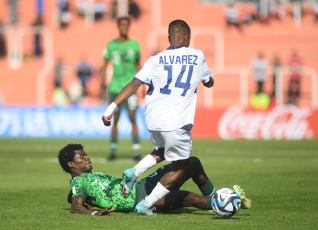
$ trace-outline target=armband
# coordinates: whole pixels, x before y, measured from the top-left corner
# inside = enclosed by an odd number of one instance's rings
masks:
[[[90,214],[94,216],[96,212],[97,213],[99,211],[94,211]]]

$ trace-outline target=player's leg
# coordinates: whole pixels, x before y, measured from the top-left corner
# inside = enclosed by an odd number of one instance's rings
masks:
[[[211,201],[211,197],[207,196],[201,196],[195,193],[186,191],[178,190],[174,191],[173,191],[168,194],[163,198],[157,201],[154,205],[158,211],[162,211],[164,212],[178,209],[184,207],[194,207],[205,210],[211,210],[212,208]]]
[[[131,124],[132,124],[132,140],[133,144],[132,148],[134,153],[134,160],[139,161],[141,159],[140,154],[140,149],[141,149],[139,136],[138,133],[138,128],[136,122],[136,111],[132,110],[130,111],[128,111],[129,116]]]
[[[138,98],[136,94],[132,94],[127,100],[126,103],[126,107],[128,111],[130,121],[132,125],[132,138],[133,146],[132,146],[134,153],[134,159],[138,161],[141,159],[140,156],[140,149],[141,149],[139,137],[138,133],[138,129],[136,121],[136,111],[138,108]]]
[[[168,172],[163,176],[149,195],[144,199],[146,200],[141,202],[136,205],[137,211],[143,214],[147,213],[156,202],[168,194],[173,187],[177,180],[179,180],[185,174],[186,168],[189,163],[189,158],[191,153],[192,147],[192,136],[189,130],[181,129],[175,131],[167,132],[159,132],[159,133],[164,141],[165,149],[164,156],[167,161],[172,161],[172,164],[169,172]]]
[[[111,153],[109,157],[108,156],[108,160],[112,160],[116,159],[117,150],[118,146],[118,123],[120,115],[120,106],[119,106],[115,109],[113,117],[113,124],[111,132],[111,140],[110,147]],[[111,93],[110,94],[110,100],[113,101],[117,96],[117,94]]]
[[[124,197],[128,197],[133,186],[139,176],[144,172],[158,163],[164,160],[164,149],[162,148],[158,148],[160,149],[155,149],[149,154],[142,159],[137,165],[130,169],[125,170],[123,174],[123,181],[121,182],[121,186],[120,188],[121,192]]]

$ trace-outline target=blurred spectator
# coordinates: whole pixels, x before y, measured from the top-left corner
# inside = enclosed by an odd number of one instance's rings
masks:
[[[36,11],[38,16],[42,16],[44,11],[44,1],[42,0],[35,0],[36,2]]]
[[[257,84],[257,93],[261,93],[264,92],[263,89],[263,84],[266,78],[266,72],[267,64],[266,60],[265,60],[262,52],[259,52],[256,59],[252,61],[252,68],[254,76],[254,78]]]
[[[35,21],[32,25],[35,31],[34,36],[34,48],[33,53],[37,59],[41,57],[43,53],[42,44],[41,31],[43,24],[42,17],[38,15]]]
[[[0,105],[1,107],[4,103],[4,99],[2,94],[0,90]]]
[[[268,94],[261,92],[263,93],[256,93],[252,94],[251,99],[251,104],[252,108],[260,110],[264,110],[268,108],[270,104],[270,98]]]
[[[71,103],[76,105],[81,103],[82,97],[82,88],[80,80],[77,77],[76,80],[72,82],[72,83],[69,90],[69,95]]]
[[[239,21],[240,12],[238,8],[236,7],[234,3],[229,3],[225,9],[225,13],[227,25],[228,27],[233,25],[234,26],[241,30],[241,25]]]
[[[110,15],[111,19],[114,20],[117,18],[117,10],[118,4],[117,0],[113,0],[111,4]]]
[[[302,59],[298,56],[298,54],[296,50],[295,49],[292,53],[292,55],[289,61],[289,64],[291,73],[289,81],[288,96],[288,103],[297,105],[301,92],[300,93],[301,79],[302,77],[301,72],[301,68],[303,64],[303,63]]]
[[[81,92],[82,90],[81,96],[84,97],[88,95],[87,88],[87,84],[91,78],[93,72],[93,68],[91,64],[87,60],[83,58],[79,63],[76,68],[76,71],[78,78],[80,81],[82,89]]]
[[[86,10],[89,6],[89,1],[87,0],[78,0],[76,5],[77,9],[77,13],[79,16],[83,16],[84,18]]]
[[[56,106],[67,106],[69,103],[69,98],[66,90],[60,86],[57,86],[53,91],[52,96],[53,104]]]
[[[10,18],[9,20],[11,25],[16,25],[19,21],[19,17],[17,11],[18,6],[19,2],[19,0],[7,0],[9,5],[9,18]]]
[[[141,13],[140,7],[138,5],[134,0],[129,0],[128,3],[128,14],[131,18],[136,19],[138,19],[140,17]],[[111,4],[110,11],[110,17],[113,21],[114,20],[118,17],[118,2],[117,0],[113,0]]]
[[[70,22],[71,20],[71,15],[69,7],[69,1],[67,0],[58,0],[58,18],[59,26],[62,28],[66,28]]]
[[[314,18],[315,23],[318,23],[318,0],[316,0],[313,4],[313,9],[315,20]]]
[[[141,11],[137,3],[133,0],[129,0],[129,7],[128,5],[129,12],[129,16],[133,17],[134,19],[138,19],[140,17]]]
[[[270,5],[269,7],[269,11],[270,15],[278,19],[284,19],[286,14],[285,8],[284,5],[283,0],[277,0],[273,1],[269,1]]]
[[[63,75],[64,67],[63,62],[61,58],[60,57],[57,61],[57,62],[54,68],[54,83],[55,87],[60,87],[62,85]]]
[[[4,37],[3,32],[3,26],[1,20],[0,22],[0,59],[6,56],[6,46]]]
[[[276,93],[276,85],[279,74],[279,72],[281,68],[281,63],[280,59],[277,54],[274,58],[272,65],[273,75],[273,84],[272,95],[270,96],[275,97]]]
[[[94,12],[95,20],[97,21],[103,18],[106,13],[107,9],[107,8],[106,4],[102,1],[101,0],[97,0],[94,5]]]

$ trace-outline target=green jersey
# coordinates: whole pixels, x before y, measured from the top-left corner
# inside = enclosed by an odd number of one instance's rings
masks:
[[[123,179],[111,176],[102,173],[98,173],[88,172],[80,175],[81,176],[76,177],[71,180],[72,193],[73,193],[72,199],[79,197],[83,197],[84,202],[95,207],[106,208],[112,205],[117,212],[129,212],[133,210],[135,204],[136,194],[136,185],[134,185],[132,190],[128,198],[123,197],[120,192],[120,184]]]
[[[109,92],[118,94],[134,77],[136,73],[136,63],[140,58],[140,50],[139,43],[133,39],[129,39],[125,42],[120,41],[120,39],[115,39],[108,43],[103,55],[105,60],[111,60],[113,65],[113,76],[111,82],[109,86]]]

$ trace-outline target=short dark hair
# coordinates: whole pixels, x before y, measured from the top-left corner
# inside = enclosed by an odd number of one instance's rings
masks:
[[[181,31],[185,33],[186,34],[191,34],[191,30],[189,26],[185,21],[181,20],[175,20],[171,22],[170,23],[168,29],[168,31],[169,35],[174,32],[181,32]]]
[[[122,20],[127,20],[130,25],[131,21],[129,17],[127,16],[121,16],[123,17],[118,17],[116,21],[117,21],[117,25],[119,25]]]
[[[60,164],[62,168],[65,172],[70,173],[70,169],[67,164],[68,162],[72,162],[74,161],[75,151],[78,150],[83,150],[83,146],[80,144],[69,144],[67,145],[59,151],[58,159]]]

